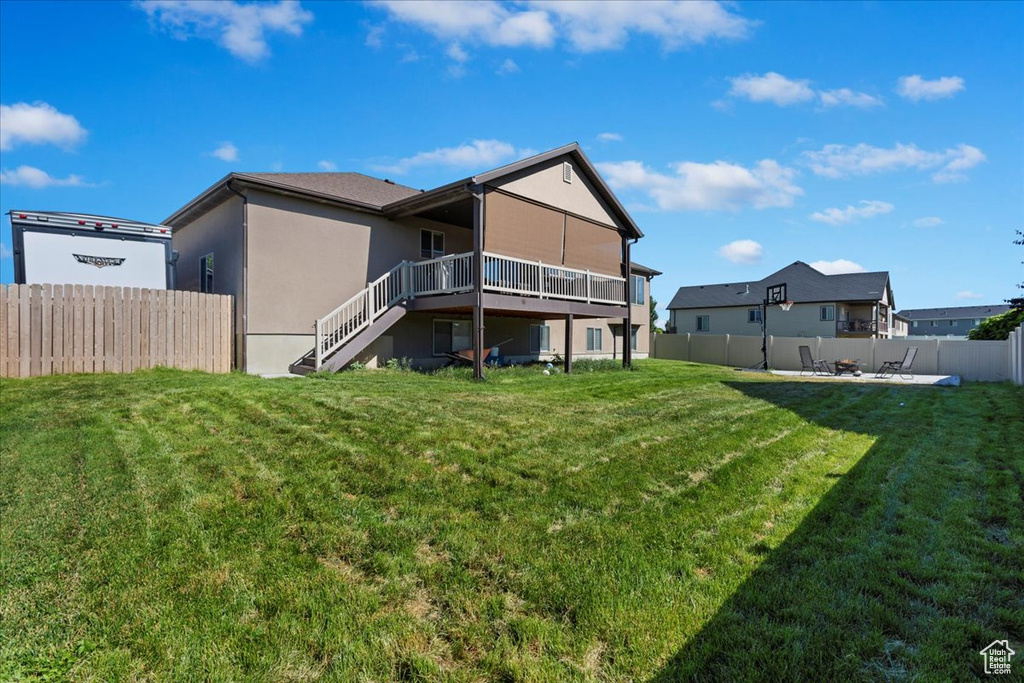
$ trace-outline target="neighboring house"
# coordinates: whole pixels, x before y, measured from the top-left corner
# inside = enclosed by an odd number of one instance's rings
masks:
[[[966,337],[969,331],[977,327],[986,318],[1005,313],[1011,308],[1007,305],[985,305],[979,306],[952,307],[921,309],[907,309],[899,311],[899,315],[909,320],[909,336],[943,336]]]
[[[630,359],[647,354],[649,343],[649,280],[657,272],[638,265],[630,270],[629,246],[643,235],[576,143],[425,192],[356,173],[231,173],[167,218],[178,253],[178,287],[236,296],[237,366],[249,373],[307,372],[312,369],[337,370],[354,360],[372,361],[404,357],[425,368],[449,361],[444,354],[473,348],[478,359],[483,349],[499,344],[501,357],[518,361],[550,358],[553,354]],[[632,343],[623,346],[623,330],[629,330]]]
[[[892,325],[890,331],[892,338],[904,338],[908,336],[910,323],[909,319],[899,313],[893,313],[892,318]]]
[[[768,286],[786,283],[788,298],[795,303],[788,312],[775,305],[767,310],[767,330],[769,335],[799,337],[866,337],[889,338],[892,316],[893,296],[888,272],[880,272],[825,275],[803,262],[798,261],[758,281],[681,287],[668,306],[670,316],[668,331],[678,333],[699,333],[761,336],[762,303]]]

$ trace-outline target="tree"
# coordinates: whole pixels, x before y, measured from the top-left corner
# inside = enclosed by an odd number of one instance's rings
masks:
[[[1004,300],[1010,305],[1012,309],[1020,311],[1024,310],[1024,296],[1019,296]],[[1021,246],[1024,246],[1024,232],[1017,230],[1015,234],[1021,238],[1014,241],[1013,244]],[[1024,282],[1017,285],[1017,288],[1024,290]]]
[[[1024,323],[1024,308],[1010,310],[1005,313],[987,318],[977,327],[968,332],[968,340],[1007,340],[1010,332]]]
[[[650,332],[661,332],[657,325],[659,316],[656,311],[657,301],[653,296],[650,297]]]

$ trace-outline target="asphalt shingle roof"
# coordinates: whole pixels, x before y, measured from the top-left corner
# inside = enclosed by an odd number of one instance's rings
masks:
[[[797,303],[835,301],[874,301],[882,299],[890,276],[886,271],[829,275],[824,274],[805,263],[798,261],[760,280],[745,282],[681,287],[668,305],[668,309],[710,308],[759,305],[763,301],[768,286],[786,283],[788,298]]]
[[[420,190],[353,172],[309,172],[307,173],[241,173],[240,175],[292,187],[298,190],[314,192],[377,207],[415,195],[420,194]]]
[[[986,318],[1004,313],[1011,308],[1007,305],[983,305],[981,306],[973,306],[915,309],[905,309],[898,312],[900,316],[912,320],[951,319],[971,319]]]

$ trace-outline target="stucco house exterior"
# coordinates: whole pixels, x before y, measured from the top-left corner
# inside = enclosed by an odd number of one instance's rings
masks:
[[[899,315],[908,320],[908,336],[924,336],[965,337],[986,318],[1005,313],[1011,309],[1008,305],[982,305],[976,306],[949,307],[920,309],[906,309],[899,311]]]
[[[888,272],[858,273],[827,275],[816,270],[804,262],[798,261],[758,281],[687,286],[680,288],[668,306],[670,315],[668,331],[681,334],[700,333],[762,336],[762,304],[769,286],[786,283],[788,298],[795,303],[788,312],[774,305],[767,312],[768,335],[799,337],[838,337],[891,338],[893,296]]]
[[[576,143],[427,191],[355,173],[230,173],[167,218],[178,259],[178,288],[236,296],[236,366],[252,374],[338,370],[354,360],[369,362],[408,357],[417,366],[430,367],[448,362],[447,353],[472,349],[477,373],[482,372],[483,351],[498,344],[503,358],[522,361],[564,356],[568,366],[573,356],[620,358],[626,363],[649,352],[649,281],[658,272],[630,262],[631,247],[643,234]]]

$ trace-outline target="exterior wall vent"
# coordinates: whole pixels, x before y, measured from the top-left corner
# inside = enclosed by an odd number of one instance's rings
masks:
[[[568,162],[563,162],[563,182],[572,184],[573,174],[573,170],[572,165]]]

